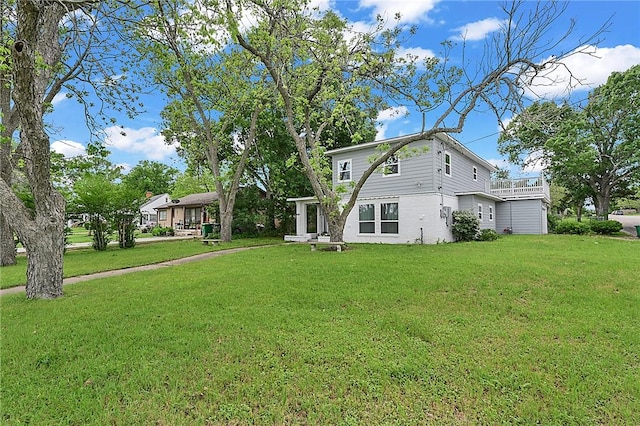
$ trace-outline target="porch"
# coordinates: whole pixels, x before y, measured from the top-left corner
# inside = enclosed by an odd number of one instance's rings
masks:
[[[296,227],[297,235],[284,235],[284,241],[301,242],[305,242],[318,239],[318,235],[328,233],[328,223],[318,200],[314,197],[303,197],[301,198],[291,198],[286,200],[296,204]]]

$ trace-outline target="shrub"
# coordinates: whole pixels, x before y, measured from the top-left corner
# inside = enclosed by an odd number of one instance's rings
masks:
[[[498,239],[500,237],[496,231],[492,229],[481,229],[476,239],[479,241],[494,241]]]
[[[151,231],[152,235],[155,236],[165,236],[170,235],[168,236],[174,235],[174,231],[173,228],[169,227],[165,227],[155,226]]]
[[[623,225],[619,222],[614,220],[606,220],[602,221],[592,221],[590,224],[590,229],[595,233],[603,235],[609,235],[618,232],[623,229]]]
[[[555,230],[556,234],[574,234],[581,235],[586,234],[590,232],[590,228],[589,224],[583,222],[579,222],[572,220],[562,220],[557,223]]]
[[[459,211],[459,210],[452,213],[453,218],[452,231],[454,238],[458,241],[473,241],[479,233],[479,220],[473,212],[469,211]]]
[[[556,215],[548,212],[547,216],[548,230],[553,233],[556,229],[556,227],[560,221],[562,219]]]

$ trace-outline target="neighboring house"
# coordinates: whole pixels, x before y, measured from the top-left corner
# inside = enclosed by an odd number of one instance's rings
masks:
[[[168,203],[170,199],[169,194],[164,193],[164,194],[155,195],[155,196],[149,194],[146,202],[140,206],[140,220],[139,225],[144,227],[145,226],[150,227],[155,226],[158,222],[158,220],[156,208],[160,206]]]
[[[550,202],[549,187],[543,177],[498,181],[491,181],[491,174],[496,168],[448,135],[439,133],[434,139],[412,142],[407,148],[416,149],[414,155],[391,157],[380,171],[371,175],[360,192],[358,199],[345,224],[343,239],[348,242],[403,243],[434,243],[454,240],[451,230],[452,212],[456,210],[471,210],[478,216],[481,229],[492,229],[500,233],[547,234],[547,209]],[[376,155],[376,148],[381,144],[393,144],[403,141],[404,136],[327,151],[327,155],[332,156],[333,186],[343,185],[347,193],[343,198],[344,202],[349,198],[352,186],[369,166],[371,156]],[[296,236],[284,236],[287,241],[306,241],[328,231],[327,221],[315,197],[288,199],[296,203]]]
[[[202,193],[192,194],[164,203],[156,208],[158,219],[158,224],[163,227],[170,227],[177,231],[186,230],[200,230],[203,223],[208,223],[211,219],[207,211],[206,207],[211,206],[214,202],[218,200],[218,194],[215,192]]]

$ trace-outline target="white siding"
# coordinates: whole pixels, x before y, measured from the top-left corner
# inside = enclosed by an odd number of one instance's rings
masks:
[[[360,197],[355,207],[348,216],[343,237],[346,242],[377,243],[399,244],[408,243],[418,243],[433,244],[438,242],[453,241],[450,226],[451,218],[441,217],[441,202],[453,210],[458,210],[457,197],[442,197],[436,194],[422,194],[420,195],[404,195],[396,197]],[[399,209],[399,234],[381,234],[380,229],[380,203],[397,202]],[[376,232],[372,234],[359,234],[359,204],[374,204],[376,209]]]

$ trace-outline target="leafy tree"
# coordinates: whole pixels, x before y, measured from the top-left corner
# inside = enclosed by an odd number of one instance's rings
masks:
[[[114,36],[118,31],[109,31],[114,20],[102,18],[114,15],[124,2],[97,2],[72,0],[44,1],[17,0],[0,2],[2,21],[0,51],[0,103],[2,107],[2,132],[0,139],[0,244],[4,264],[8,237],[13,233],[6,227],[9,223],[24,245],[27,253],[27,279],[26,294],[28,298],[54,298],[62,295],[65,200],[51,183],[50,141],[46,131],[44,116],[52,107],[52,100],[63,88],[86,107],[86,121],[94,128],[102,118],[111,122],[105,113],[106,107],[127,99],[122,109],[132,112],[137,103],[135,97],[136,90],[121,91],[125,78],[114,79],[114,75],[127,76],[126,67],[115,69],[118,59],[126,56]],[[19,164],[23,165],[34,207],[30,210],[12,190],[12,176]],[[98,97],[99,102],[91,103],[85,100],[90,90]],[[19,129],[18,142],[14,149],[12,141]]]
[[[215,190],[215,186],[214,179],[209,168],[207,167],[189,167],[185,172],[178,175],[173,185],[173,189],[170,194],[172,198],[177,199],[190,194],[207,192],[211,192]]]
[[[123,176],[123,183],[130,188],[140,194],[145,194],[148,190],[155,195],[172,192],[172,187],[179,172],[174,168],[158,162],[153,161],[143,160],[131,169],[127,174]]]
[[[309,2],[302,0],[267,2],[255,0],[224,0],[226,10],[219,14],[236,44],[240,46],[262,63],[282,103],[286,128],[296,147],[297,154],[316,197],[321,203],[329,222],[331,239],[341,241],[347,217],[353,208],[364,183],[388,158],[414,141],[431,138],[438,133],[460,133],[468,115],[483,103],[500,116],[507,110],[520,110],[523,80],[536,76],[557,65],[578,46],[571,46],[565,51],[551,51],[572,32],[570,28],[550,45],[548,28],[562,14],[567,4],[549,2],[532,4],[516,1],[504,6],[505,23],[486,46],[486,51],[477,70],[463,69],[449,62],[451,43],[445,43],[441,58],[430,58],[420,65],[415,57],[400,56],[402,26],[387,30],[385,22],[380,21],[378,26],[368,33],[350,32],[347,23],[334,12],[321,12],[308,8]],[[402,142],[386,147],[352,187],[332,187],[330,166],[324,155],[323,132],[333,124],[344,122],[350,107],[371,113],[386,107],[380,93],[395,101],[411,102],[424,113],[424,128],[414,137],[404,138]],[[257,24],[249,30],[241,27],[240,19],[249,14]],[[362,142],[362,134],[352,132],[352,143]],[[203,1],[199,3],[218,5],[219,1]],[[427,127],[426,118],[427,111],[432,120]],[[542,57],[551,58],[542,63],[536,62]]]
[[[501,137],[499,148],[502,153],[508,155],[511,161],[523,164],[533,161],[542,161],[554,181],[568,189],[577,205],[589,197],[593,200],[598,217],[607,218],[612,200],[629,194],[632,187],[640,181],[640,64],[624,72],[612,74],[604,85],[594,90],[589,96],[587,106],[575,107],[565,104],[559,106],[550,102],[533,104],[511,122]]]
[[[249,154],[255,142],[257,121],[265,98],[270,93],[262,84],[259,70],[254,66],[255,61],[244,52],[232,49],[224,49],[216,38],[216,33],[209,28],[206,2],[191,3],[179,0],[153,3],[154,12],[141,21],[138,30],[140,51],[152,58],[148,63],[148,73],[170,99],[162,113],[165,129],[163,133],[169,142],[179,142],[180,148],[179,153],[185,157],[191,165],[198,165],[204,161],[209,165],[213,176],[220,210],[220,238],[224,241],[230,241],[232,234],[233,208]],[[251,111],[248,116],[243,111]]]
[[[90,226],[93,236],[93,250],[102,251],[106,250],[110,239],[110,223],[109,225],[110,214],[113,208],[112,203],[115,198],[116,188],[115,184],[105,176],[100,174],[92,175],[89,174],[76,182],[73,189],[75,194],[72,210],[79,213],[88,214]]]

